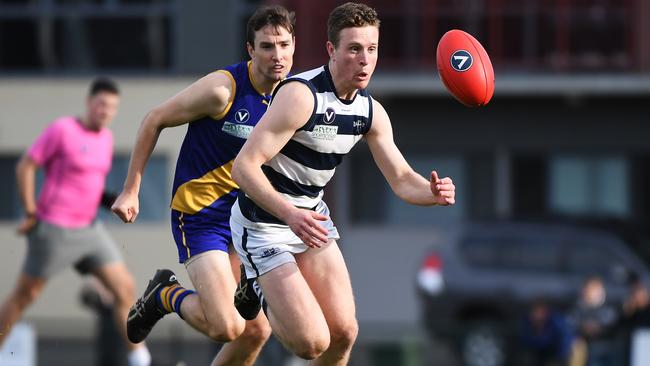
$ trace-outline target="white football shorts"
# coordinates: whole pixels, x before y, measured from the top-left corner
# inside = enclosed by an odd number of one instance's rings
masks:
[[[248,279],[256,278],[286,263],[296,262],[293,254],[304,252],[310,248],[303,243],[288,226],[276,223],[254,222],[249,220],[242,214],[238,199],[232,207],[230,221],[233,243],[236,250],[246,270],[246,275]],[[328,216],[328,220],[318,222],[328,230],[328,238],[336,241],[340,238],[337,229],[329,216],[330,212],[325,202],[321,200],[314,210],[318,213]]]

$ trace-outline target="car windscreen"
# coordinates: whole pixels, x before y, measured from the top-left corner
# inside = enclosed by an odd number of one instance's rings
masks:
[[[538,237],[518,235],[486,235],[484,236],[469,236],[462,241],[460,252],[465,262],[472,267],[495,270],[512,270],[532,272],[555,272],[561,270],[561,263],[559,243],[555,240],[547,239]]]

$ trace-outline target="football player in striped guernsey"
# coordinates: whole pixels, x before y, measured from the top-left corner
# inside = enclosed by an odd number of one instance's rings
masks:
[[[237,308],[245,319],[254,317],[259,308],[251,305],[257,295],[275,333],[286,347],[302,358],[315,359],[314,365],[346,365],[358,331],[353,294],[347,269],[337,242],[339,234],[329,215],[328,207],[322,199],[323,189],[344,157],[359,140],[366,140],[376,163],[397,196],[409,203],[424,206],[455,204],[455,187],[450,177],[440,178],[434,170],[426,179],[412,169],[394,143],[390,119],[381,104],[372,98],[365,89],[377,64],[380,22],[374,9],[362,4],[346,3],[334,9],[329,16],[327,49],[330,61],[325,65],[289,78],[275,89],[271,104],[235,160],[232,173],[241,190],[232,210],[231,227],[234,243],[245,269],[248,280],[240,286],[235,296]]]

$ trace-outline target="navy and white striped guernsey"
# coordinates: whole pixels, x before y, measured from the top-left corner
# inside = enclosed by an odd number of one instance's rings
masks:
[[[333,176],[336,168],[341,163],[343,158],[370,128],[372,121],[372,99],[366,90],[359,90],[351,101],[338,99],[328,66],[326,65],[288,78],[276,87],[273,96],[284,85],[291,82],[302,82],[310,88],[314,97],[314,109],[308,121],[293,136],[276,156],[262,166],[263,171],[275,189],[287,200],[298,207],[314,209],[323,197],[323,189]],[[259,207],[241,190],[238,199],[242,214],[249,220],[255,222],[285,224]]]

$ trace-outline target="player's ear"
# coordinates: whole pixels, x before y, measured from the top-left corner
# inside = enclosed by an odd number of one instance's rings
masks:
[[[327,41],[326,44],[327,51],[330,58],[331,59],[333,60],[334,56],[335,48],[334,44],[330,41]]]
[[[254,46],[247,42],[246,45],[248,53],[250,58],[253,58]]]

